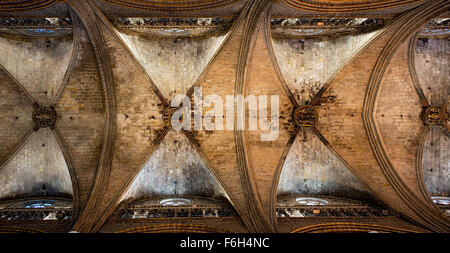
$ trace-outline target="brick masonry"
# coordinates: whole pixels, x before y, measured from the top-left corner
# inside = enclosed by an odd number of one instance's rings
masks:
[[[450,69],[449,65],[450,59],[450,41],[447,39],[423,38],[419,38],[416,46],[415,57],[416,71],[419,83],[423,91],[429,102],[434,105],[441,104],[450,93]]]
[[[105,113],[103,92],[99,77],[95,55],[84,27],[81,27],[79,37],[80,43],[80,47],[77,53],[74,68],[72,72],[60,99],[57,104],[56,109],[58,116],[56,123],[56,129],[60,133],[62,141],[68,153],[78,181],[78,191],[81,207],[84,207],[90,192],[91,192],[103,141],[105,122]]]
[[[346,223],[369,224],[378,225],[401,229],[405,229],[418,232],[425,233],[431,232],[398,217],[384,217],[380,218],[375,218],[300,218],[278,218],[279,228],[279,232],[284,233],[289,233],[301,228],[313,225],[325,224],[336,223]]]
[[[245,96],[252,95],[256,96],[263,95],[268,96],[268,106],[264,108],[267,112],[268,122],[272,122],[270,114],[271,110],[270,99],[270,95],[278,95],[279,99],[280,115],[280,126],[273,126],[279,130],[278,138],[272,141],[261,141],[261,134],[266,134],[270,131],[261,130],[260,124],[257,130],[249,130],[245,131],[245,142],[249,164],[249,168],[252,172],[257,188],[256,190],[262,203],[268,217],[272,209],[271,201],[273,180],[277,171],[277,167],[278,163],[282,157],[282,154],[291,136],[291,132],[294,127],[290,116],[293,110],[293,106],[286,93],[275,71],[265,40],[264,34],[265,16],[262,16],[255,31],[253,44],[251,46],[247,68]]]
[[[428,38],[419,38],[416,46],[415,57],[416,71],[420,85],[428,101],[433,105],[441,104],[450,95],[450,71],[449,67],[450,55],[450,42],[448,39]],[[425,142],[423,156],[422,165],[425,184],[430,194],[443,195],[450,195],[450,178],[449,174],[450,168],[450,139],[440,129],[432,128]],[[450,109],[450,104],[446,110]]]
[[[61,84],[71,59],[73,47],[73,40],[71,36],[42,38],[29,38],[21,36],[2,36],[0,38],[0,64],[11,73],[19,83],[23,85],[32,96],[41,104],[49,105],[56,94]]]
[[[443,131],[437,128],[432,128],[425,142],[424,147],[422,165],[424,181],[429,193],[433,195],[450,195],[450,178],[449,174],[450,168],[450,144],[449,137],[444,134]]]
[[[162,93],[169,103],[176,94],[185,95],[187,91],[196,81],[217,50],[224,41],[226,34],[219,36],[214,36],[203,38],[163,39],[148,38],[144,36],[131,33],[121,32],[120,34],[122,38],[126,43],[140,63],[145,69],[152,80]]]
[[[144,74],[137,67],[132,60],[119,40],[110,33],[110,31],[103,27],[103,31],[110,55],[112,66],[116,97],[117,109],[117,129],[113,161],[108,184],[101,208],[103,208],[114,200],[117,195],[121,193],[127,184],[131,181],[134,174],[140,170],[155,143],[163,130],[162,114],[163,106],[153,90],[150,83]],[[127,69],[122,67],[127,65]]]
[[[312,99],[323,86],[328,83],[338,70],[351,59],[354,54],[361,49],[364,44],[372,38],[377,32],[368,33],[356,35],[348,35],[335,38],[312,38],[302,39],[280,38],[273,38],[273,43],[274,51],[284,79],[299,104],[302,105],[311,102]]]
[[[0,185],[2,185],[0,195],[0,199],[4,198],[25,197],[54,196],[72,196],[73,190],[69,171],[63,155],[55,137],[49,129],[45,128],[37,131],[30,138],[17,154],[2,168],[0,175]]]
[[[375,118],[378,124],[383,143],[389,157],[397,173],[406,184],[416,195],[418,199],[425,200],[421,194],[417,178],[417,172],[415,160],[419,142],[424,125],[420,118],[422,109],[422,105],[414,88],[413,82],[409,72],[408,59],[408,48],[410,40],[406,40],[394,55],[383,77],[375,111]]]
[[[32,130],[33,126],[32,117],[33,110],[32,103],[6,76],[1,70],[0,72],[0,114],[2,119],[0,122],[0,163],[4,163],[7,158],[20,143],[27,133]]]
[[[379,55],[384,46],[393,34],[393,32],[389,32],[375,39],[372,44],[357,56],[350,64],[343,68],[339,74],[331,83],[320,99],[320,107],[318,108],[319,120],[317,128],[329,142],[336,151],[349,165],[352,171],[365,181],[364,182],[384,196],[385,200],[395,203],[398,207],[412,215],[405,204],[398,196],[388,181],[385,177],[374,156],[366,134],[362,120],[362,107],[367,86],[372,70]]]
[[[237,167],[237,161],[234,136],[234,132],[229,130],[219,131],[203,131],[195,131],[195,140],[199,143],[201,152],[205,154],[206,159],[224,187],[238,212],[245,215],[247,212],[246,202],[241,185],[241,180],[239,171]],[[242,37],[243,29],[243,24],[241,24],[232,36],[226,43],[214,61],[209,67],[205,75],[198,85],[202,88],[204,97],[212,94],[219,95],[226,102],[225,95],[234,95],[236,73],[239,49]]]

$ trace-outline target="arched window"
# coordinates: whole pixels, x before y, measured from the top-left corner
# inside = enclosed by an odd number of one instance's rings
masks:
[[[30,201],[23,203],[23,206],[26,208],[45,208],[53,206],[55,202],[52,200],[32,200],[34,201]]]
[[[450,204],[450,197],[434,196],[430,198],[432,199],[432,200],[435,204],[445,206],[449,206]]]
[[[299,197],[301,198],[296,198],[296,202],[301,205],[314,206],[318,206],[327,205],[328,203],[328,201],[324,200],[324,199],[308,197]]]
[[[164,206],[186,206],[190,204],[191,202],[191,200],[183,198],[167,198],[169,199],[164,199],[160,201],[160,204]]]

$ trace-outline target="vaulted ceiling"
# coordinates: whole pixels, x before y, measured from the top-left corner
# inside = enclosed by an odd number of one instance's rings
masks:
[[[65,0],[61,1],[8,1],[0,3],[0,116],[0,204],[35,199],[61,198],[73,209],[69,230],[96,232],[109,227],[117,213],[139,200],[150,204],[162,198],[190,198],[216,205],[228,205],[239,218],[221,221],[226,225],[247,232],[291,232],[302,226],[298,221],[281,218],[277,198],[289,203],[289,198],[304,197],[327,200],[332,205],[367,206],[388,210],[399,217],[397,221],[417,231],[449,232],[449,218],[432,200],[432,196],[449,197],[449,176],[450,164],[448,132],[449,54],[450,50],[448,17],[450,9],[449,1],[319,1],[269,0],[129,1],[116,0],[92,1]],[[228,95],[278,95],[280,114],[276,140],[261,141],[262,130],[173,130],[167,119],[170,106],[176,95],[194,96],[194,87],[202,89],[203,97],[214,95],[225,101]],[[314,111],[315,121],[310,125],[299,123],[301,108]],[[189,226],[211,226],[198,219],[192,219]],[[391,216],[377,225],[394,224]],[[219,228],[203,227],[207,231],[219,231]],[[120,230],[132,229],[121,223]],[[212,106],[203,109],[205,116]]]

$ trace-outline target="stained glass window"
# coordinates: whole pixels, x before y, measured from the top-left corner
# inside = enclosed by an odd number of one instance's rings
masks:
[[[164,206],[179,206],[188,205],[192,202],[188,199],[180,198],[171,198],[167,199],[164,199],[160,201],[160,204]]]
[[[450,205],[450,197],[443,197],[437,196],[433,196],[432,199],[435,204],[440,205]]]
[[[32,201],[26,202],[22,205],[26,208],[44,208],[48,207],[53,206],[55,202],[51,200],[34,200],[36,201]]]
[[[324,205],[328,204],[328,201],[322,199],[316,198],[304,197],[300,197],[302,198],[297,198],[296,201],[298,204],[303,205],[313,206]]]

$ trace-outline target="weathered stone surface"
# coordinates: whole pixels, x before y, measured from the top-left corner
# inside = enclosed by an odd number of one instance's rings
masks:
[[[56,127],[60,134],[63,143],[68,153],[77,178],[80,202],[82,207],[84,207],[92,187],[103,142],[105,114],[103,92],[99,77],[95,55],[86,33],[84,29],[82,29],[79,36],[80,44],[80,48],[77,53],[74,68],[69,78],[68,82],[56,107],[58,118],[56,123]]]
[[[187,91],[194,84],[217,50],[222,44],[227,34],[219,36],[213,36],[204,38],[164,39],[154,39],[148,38],[132,33],[121,32],[120,35],[140,63],[145,69],[150,77],[158,88],[169,102],[175,95],[179,94],[184,95]]]
[[[103,30],[110,55],[113,71],[113,78],[115,86],[117,109],[117,128],[113,161],[108,185],[105,198],[102,204],[107,205],[123,190],[126,185],[144,164],[146,158],[150,153],[155,144],[155,140],[159,138],[163,130],[163,125],[162,116],[163,106],[159,99],[151,88],[151,86],[144,74],[137,67],[130,58],[122,44],[105,27]]]
[[[394,203],[398,210],[400,210],[412,216],[414,215],[403,201],[399,197],[385,176],[374,155],[367,136],[362,119],[362,110],[368,82],[377,59],[383,48],[394,32],[392,31],[384,34],[380,37],[376,37],[374,41],[349,64],[343,68],[339,74],[331,83],[320,99],[320,105],[318,108],[319,122],[316,126],[317,128],[329,142],[336,151],[349,165],[351,170],[368,185],[371,190],[377,192],[377,196],[383,201],[387,201],[391,207]]]
[[[287,156],[281,172],[278,188],[278,195],[288,195],[292,194],[299,195],[317,195],[332,196],[344,198],[369,201],[375,199],[365,184],[351,172],[339,158],[328,149],[312,131],[305,131],[303,135],[299,134],[296,138]]]
[[[28,141],[16,155],[0,170],[0,198],[29,197],[48,195],[48,196],[69,195],[73,195],[72,183],[68,168],[63,155],[55,137],[49,129],[45,128],[38,131],[32,135]]]
[[[425,142],[424,147],[422,161],[423,176],[427,190],[432,195],[450,195],[450,146],[450,142],[449,137],[444,134],[439,128],[432,128]]]
[[[236,209],[244,215],[247,213],[246,206],[246,202],[242,188],[240,174],[238,169],[234,136],[234,131],[230,130],[214,131],[203,131],[195,131],[195,139],[200,145],[200,149],[204,154],[210,165],[223,185]],[[202,88],[203,96],[214,95],[218,95],[226,102],[226,95],[234,95],[236,72],[239,49],[242,37],[243,29],[242,23],[231,36],[208,69],[207,72],[198,85]],[[223,123],[226,124],[226,119]]]
[[[61,84],[71,59],[73,47],[73,42],[72,37],[56,37],[42,38],[36,37],[30,38],[18,36],[5,36],[0,36],[0,63],[19,83],[23,85],[32,96],[41,103],[49,105],[56,94]]]
[[[276,57],[282,74],[286,82],[297,101],[300,105],[304,105],[311,100],[324,85],[330,81],[330,80],[339,69],[350,60],[352,56],[361,49],[363,45],[369,41],[378,32],[373,32],[357,35],[348,35],[333,39],[321,38],[302,39],[274,38],[272,41]]]
[[[255,41],[250,51],[249,60],[247,67],[247,77],[245,96],[252,95],[257,96],[267,96],[267,106],[261,106],[258,100],[259,113],[258,117],[260,121],[261,111],[267,111],[267,120],[271,125],[271,129],[278,133],[275,139],[268,141],[262,140],[262,134],[267,134],[271,131],[261,130],[261,125],[259,124],[258,130],[245,130],[245,138],[249,165],[249,169],[252,170],[258,193],[266,212],[268,218],[273,207],[271,202],[273,181],[277,170],[277,165],[282,158],[282,154],[291,136],[289,130],[294,128],[291,119],[291,114],[293,110],[293,106],[286,93],[275,71],[265,40],[264,25],[265,27],[265,15],[260,18],[254,37]],[[279,125],[275,124],[271,114],[271,96],[278,96],[280,113],[279,118]]]
[[[417,198],[425,200],[421,194],[419,184],[415,160],[418,146],[424,125],[420,118],[422,109],[422,105],[414,88],[413,82],[409,72],[408,59],[408,53],[409,39],[397,50],[390,62],[381,83],[380,92],[376,105],[375,114],[375,120],[377,121],[384,147],[393,166],[400,177],[410,190],[416,194]]]
[[[1,117],[0,124],[0,164],[3,163],[10,153],[13,152],[14,148],[19,145],[21,139],[25,136],[27,132],[31,131],[33,127],[32,118],[33,109],[31,101],[21,92],[17,88],[5,75],[1,70],[0,72],[0,113]]]
[[[74,222],[81,231],[98,232],[113,232],[145,226],[198,225],[225,231],[242,232],[267,229],[259,214],[261,199],[265,211],[269,213],[271,192],[275,173],[292,132],[290,114],[293,109],[275,72],[265,44],[260,22],[252,36],[243,39],[244,21],[228,41],[225,36],[205,39],[157,40],[121,34],[143,67],[139,66],[117,38],[104,27],[108,20],[91,8],[99,1],[91,1],[85,6],[86,13],[79,13],[83,21],[90,22],[90,37],[98,51],[94,51],[85,33],[80,34],[81,48],[76,56],[75,67],[56,107],[58,117],[55,130],[71,161],[79,187],[81,212],[90,196],[89,209]],[[381,51],[391,40],[396,31],[392,31],[376,40],[340,72],[336,72],[376,34],[366,34],[335,39],[305,40],[301,43],[297,40],[272,41],[282,73],[299,104],[305,104],[336,74],[329,87],[318,101],[318,122],[316,126],[329,142],[329,147],[309,130],[297,136],[286,160],[279,183],[278,194],[330,195],[365,200],[378,197],[413,220],[427,222],[414,212],[406,196],[400,197],[398,188],[394,189],[375,157],[361,115],[368,82]],[[164,125],[161,115],[164,108],[147,77],[147,73],[169,101],[176,94],[183,94],[194,83],[224,40],[223,48],[206,71],[199,84],[203,89],[203,95],[219,95],[225,102],[225,96],[242,91],[236,89],[236,80],[240,79],[242,72],[237,73],[237,67],[246,68],[244,95],[279,95],[281,111],[280,137],[271,142],[261,142],[259,131],[238,132],[227,130],[189,132],[188,140],[180,133],[169,132],[161,146],[157,147]],[[382,84],[375,115],[383,142],[381,146],[386,151],[400,177],[416,192],[414,157],[422,124],[417,117],[417,99],[409,82],[405,57],[394,56]],[[47,193],[72,195],[67,166],[50,129],[39,129],[7,166],[0,169],[0,184],[6,188],[0,199],[41,194],[42,185],[48,180],[59,185],[46,185]],[[0,45],[9,44],[0,48],[2,59],[15,68],[9,71],[43,104],[49,103],[55,94],[71,55],[71,42],[69,38],[47,41],[43,39],[21,39],[14,45],[16,38],[0,37]],[[102,228],[103,223],[132,182],[136,179],[123,200],[129,200],[160,195],[226,195],[241,217],[207,218],[118,219],[112,216]],[[0,164],[31,128],[31,103],[6,79],[0,75]],[[427,97],[434,104],[441,103],[448,92],[447,46],[430,41],[428,45],[419,46],[416,57],[418,70],[421,85],[432,87]],[[448,194],[448,138],[433,128],[426,142],[423,163],[425,181],[431,194]],[[425,231],[398,217],[342,218],[279,218],[275,231],[290,232],[300,227],[322,223],[345,222],[376,224]],[[150,17],[165,15],[111,6],[107,11],[108,18],[129,17],[137,13]],[[246,1],[240,1],[225,12],[221,9],[181,13],[185,17],[192,15],[235,15]],[[30,221],[27,226],[41,228],[53,232],[67,232],[73,224]],[[107,116],[105,112],[117,113],[113,128],[117,127],[110,140],[104,139]],[[273,16],[318,15],[299,11],[278,12]],[[402,8],[370,13],[392,16],[409,7]],[[248,62],[240,62],[248,44],[243,42],[251,42]],[[237,161],[236,151],[245,148],[247,159]],[[106,161],[98,168],[103,150],[107,159],[113,159],[111,169]],[[114,108],[106,108],[104,94],[118,105]],[[100,84],[99,74],[104,74],[113,81]],[[106,38],[107,47],[104,51],[103,38],[98,35],[97,24]],[[101,148],[110,141],[116,143],[113,150]],[[439,67],[428,69],[427,60]],[[350,171],[359,176],[369,186],[365,186]],[[67,16],[69,10],[65,9],[57,15]],[[430,227],[439,224],[430,217]],[[35,12],[44,16],[52,11]],[[250,171],[245,171],[244,163],[248,163]],[[16,226],[21,222],[4,222]],[[340,159],[330,149],[335,148]],[[75,6],[83,1],[72,1]],[[108,70],[111,62],[113,75]],[[43,148],[42,140],[49,141]],[[96,175],[96,188],[92,190]],[[30,12],[10,15],[26,15]],[[102,54],[109,53],[110,59]]]
[[[208,168],[199,155],[191,145],[183,133],[171,130],[166,136],[158,148],[144,166],[127,191],[122,200],[147,198],[154,196],[201,196],[208,197],[219,196],[226,197],[226,194],[222,188],[216,181]]]
[[[417,43],[415,55],[416,72],[419,80],[419,84],[429,102],[433,105],[441,104],[450,94],[450,69],[449,65],[450,59],[450,41],[447,39],[420,38]]]

